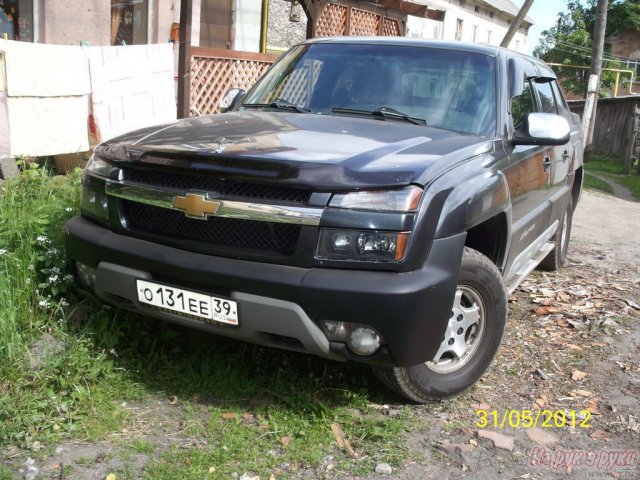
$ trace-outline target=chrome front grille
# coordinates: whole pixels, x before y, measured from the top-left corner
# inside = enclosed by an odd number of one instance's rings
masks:
[[[308,203],[311,193],[306,189],[284,186],[269,185],[225,179],[209,176],[204,173],[189,173],[178,171],[162,171],[128,166],[123,169],[123,180],[127,183],[133,183],[154,188],[167,188],[177,190],[187,190],[208,192],[217,196],[232,198],[241,198],[273,201],[302,206]]]
[[[127,200],[121,200],[122,210],[128,229],[135,232],[168,238],[172,240],[186,240],[203,243],[208,246],[215,245],[274,252],[281,254],[290,255],[295,251],[301,227],[297,225],[288,223],[277,223],[231,218],[210,217],[206,220],[188,218],[182,212]]]

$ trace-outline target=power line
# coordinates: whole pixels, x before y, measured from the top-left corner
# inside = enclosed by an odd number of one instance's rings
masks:
[[[548,36],[546,38],[554,41],[555,43],[554,47],[550,49],[572,54],[580,54],[589,59],[591,58],[591,49],[587,47],[571,43]],[[623,63],[631,63],[638,64],[639,60],[634,60],[620,56],[609,54],[603,56],[603,60],[610,62]],[[570,51],[560,47],[563,46],[574,49]]]

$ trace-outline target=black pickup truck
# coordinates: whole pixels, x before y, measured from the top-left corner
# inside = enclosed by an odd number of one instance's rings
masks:
[[[558,270],[565,260],[573,214],[582,186],[582,145],[578,118],[569,111],[551,69],[540,61],[508,50],[486,46],[404,39],[351,37],[308,41],[291,49],[247,92],[232,89],[222,103],[225,114],[190,118],[120,136],[98,146],[83,175],[81,215],[67,222],[66,246],[80,283],[106,302],[156,318],[263,345],[305,352],[332,360],[369,362],[384,383],[414,402],[424,402],[452,395],[472,385],[489,366],[500,344],[507,315],[507,296],[535,266]]]

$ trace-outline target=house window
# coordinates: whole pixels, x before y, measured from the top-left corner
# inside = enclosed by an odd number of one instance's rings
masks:
[[[148,22],[148,0],[111,0],[111,45],[126,45],[147,44]]]
[[[200,34],[199,45],[205,47],[233,49],[233,24],[234,8],[235,2],[232,0],[202,0],[201,4],[200,23]]]
[[[474,9],[475,12],[478,13],[480,12],[480,8],[479,6],[475,6]]]
[[[457,19],[455,36],[455,40],[461,41],[460,40],[462,39],[463,29],[463,23],[464,23],[462,19]]]
[[[6,38],[11,40],[15,40],[33,42],[33,0],[0,0],[0,38]]]

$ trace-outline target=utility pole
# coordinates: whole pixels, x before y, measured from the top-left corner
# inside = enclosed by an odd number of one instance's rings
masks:
[[[608,0],[598,0],[596,11],[596,19],[594,29],[594,34],[592,47],[591,66],[583,115],[582,124],[583,141],[585,148],[585,160],[587,160],[592,149],[594,127],[595,123],[597,107],[597,101],[601,75],[607,17],[608,4]]]
[[[180,24],[179,47],[178,76],[177,115],[178,118],[185,118],[190,116],[190,64],[191,56],[190,52],[191,38],[192,10],[192,0],[180,0]]]
[[[534,0],[525,0],[519,12],[511,24],[500,45],[501,47],[508,48],[509,45],[529,10]]]

